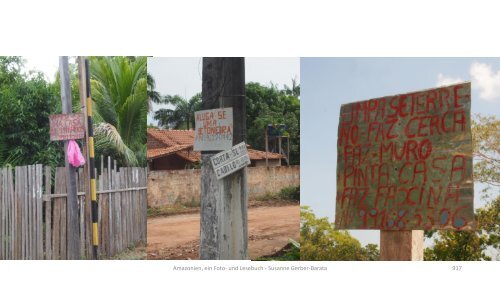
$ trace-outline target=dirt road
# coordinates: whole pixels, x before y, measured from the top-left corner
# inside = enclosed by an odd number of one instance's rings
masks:
[[[147,255],[149,259],[198,259],[199,255],[199,240],[200,224],[199,213],[195,213],[148,219]],[[293,205],[250,208],[248,213],[249,221],[249,255],[251,259],[275,253],[287,244],[289,238],[299,241],[300,208],[298,204]]]

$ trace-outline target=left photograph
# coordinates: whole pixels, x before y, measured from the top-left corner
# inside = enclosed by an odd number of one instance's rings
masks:
[[[147,193],[146,124],[149,100],[146,57],[0,57],[0,260],[146,259]]]

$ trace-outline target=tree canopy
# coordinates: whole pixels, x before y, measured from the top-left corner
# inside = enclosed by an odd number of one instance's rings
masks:
[[[20,57],[0,57],[0,132],[0,166],[9,165],[13,166],[40,163],[51,165],[62,165],[64,160],[62,145],[56,142],[51,142],[49,138],[49,115],[61,112],[59,93],[54,92],[54,86],[49,84],[40,72],[34,72],[29,75],[23,74],[21,70],[25,64]]]
[[[350,235],[348,231],[334,230],[334,224],[329,222],[327,217],[317,218],[309,207],[305,206],[301,206],[301,212],[300,216],[301,222],[300,236],[301,252],[301,260],[319,261],[323,260],[346,261],[366,261],[379,260],[379,253],[378,246],[374,244],[368,244],[363,248],[358,240]]]
[[[248,144],[257,149],[261,150],[265,150],[265,138],[264,131],[267,125],[272,124],[272,125],[285,124],[285,134],[289,136],[290,144],[290,164],[300,164],[300,87],[293,82],[293,88],[284,87],[284,90],[279,90],[275,85],[265,86],[255,82],[251,82],[246,85],[247,139]]]
[[[156,111],[154,115],[154,119],[158,121],[158,125],[162,127],[174,129],[194,129],[195,125],[194,114],[197,110],[198,112],[201,108],[201,92],[188,99],[186,99],[178,95],[168,95],[161,98],[161,103],[173,105],[174,109],[163,108]]]

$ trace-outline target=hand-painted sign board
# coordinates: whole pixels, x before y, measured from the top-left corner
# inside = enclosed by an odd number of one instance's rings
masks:
[[[444,229],[469,230],[474,228],[473,203],[472,154],[471,120],[470,116],[471,100],[471,86],[470,82],[405,94],[385,97],[341,105],[338,133],[337,186],[335,227],[341,229],[372,229],[391,230]]]
[[[216,151],[227,150],[231,148],[233,144],[233,112],[232,108],[221,108],[217,109],[205,110],[195,112],[195,130],[194,151]]]
[[[50,134],[50,140],[52,141],[81,139],[84,138],[85,134],[84,116],[80,113],[74,113],[72,114],[55,114],[49,116]]]
[[[245,141],[234,146],[230,149],[217,154],[210,158],[217,178],[219,180],[247,166],[251,163],[246,146]]]

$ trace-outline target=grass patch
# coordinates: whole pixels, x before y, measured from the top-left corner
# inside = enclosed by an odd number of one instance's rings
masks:
[[[283,200],[294,201],[300,201],[300,186],[295,186],[297,187],[287,187],[282,189],[279,193],[279,198]]]
[[[271,201],[275,200],[290,201],[295,201],[299,202],[300,200],[300,186],[295,186],[297,187],[286,187],[282,189],[277,193],[267,192],[265,195],[259,196],[255,199],[258,201]]]
[[[110,258],[112,260],[145,260],[147,257],[145,246],[145,243],[139,243],[133,246],[130,246],[125,250]]]
[[[191,213],[195,212],[199,210],[199,205],[194,207],[190,206],[182,205],[176,205],[172,206],[156,207],[148,208],[147,211],[147,216],[150,217],[165,216],[179,214],[187,213]]]
[[[255,261],[296,261],[300,260],[300,244],[295,241],[291,239],[290,238],[290,242],[284,247],[273,255],[265,256],[255,259]]]
[[[253,207],[262,205],[258,202],[269,202],[272,206],[280,205],[280,203],[285,203],[285,205],[290,204],[287,202],[300,202],[300,186],[296,186],[294,187],[286,187],[282,189],[277,193],[273,193],[269,192],[264,195],[259,196],[254,199],[250,200],[249,205]],[[155,207],[151,207],[147,209],[147,216],[151,218],[153,217],[174,215],[181,214],[186,214],[198,212],[200,208],[200,202],[195,200],[190,200],[192,201],[181,203],[177,203],[173,205],[169,206]]]

